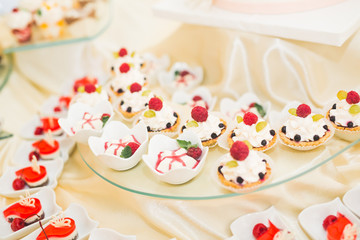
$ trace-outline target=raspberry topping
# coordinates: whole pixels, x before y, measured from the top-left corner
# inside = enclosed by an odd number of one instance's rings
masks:
[[[251,108],[255,107],[256,102],[255,104],[255,102],[252,103],[248,106]]]
[[[31,161],[32,161],[34,155],[38,161],[39,159],[40,161],[40,155],[37,151],[33,151],[31,152],[30,152],[28,157],[30,162]]]
[[[258,116],[255,114],[251,112],[246,112],[243,118],[244,125],[245,124],[251,126],[251,125],[256,123],[258,120]]]
[[[24,180],[20,178],[17,178],[13,181],[12,186],[14,190],[20,190],[24,188],[25,186],[25,182]]]
[[[256,239],[263,235],[264,234],[265,234],[268,228],[263,224],[261,223],[257,224],[256,224],[253,229],[253,235]]]
[[[126,145],[129,146],[131,148],[132,154],[133,155],[140,146],[138,143],[134,142],[131,142]]]
[[[337,217],[333,215],[328,215],[330,216],[327,216],[323,222],[323,228],[326,230],[327,229],[329,225],[333,224],[335,221],[336,223]]]
[[[19,11],[18,8],[15,8],[11,11],[15,13]]]
[[[119,57],[123,57],[127,55],[128,53],[127,54],[127,49],[125,48],[121,48],[118,53],[119,55]]]
[[[92,93],[96,91],[96,86],[93,84],[89,84],[91,83],[87,84],[84,86],[85,91],[88,93]]]
[[[43,129],[43,127],[36,127],[35,132],[34,130],[34,135],[40,135],[44,134]]]
[[[11,229],[15,232],[25,227],[25,223],[23,219],[19,218],[15,218],[12,222],[11,225]]]
[[[349,91],[351,92],[348,92],[346,99],[347,103],[351,104],[355,104],[359,103],[360,99],[359,95],[358,93],[354,91]]]
[[[155,110],[156,111],[160,111],[162,109],[163,105],[162,101],[160,101],[162,100],[156,97],[154,97],[150,99],[149,104],[149,109]]]
[[[304,118],[308,116],[310,113],[311,115],[311,109],[308,105],[304,104],[302,104],[298,106],[296,110],[297,117],[298,116]]]
[[[55,106],[57,107],[54,107],[53,111],[56,112],[61,112],[61,107],[59,106]]]
[[[196,102],[197,101],[203,100],[202,99],[202,97],[197,95],[193,97],[192,100]]]
[[[208,116],[208,112],[206,108],[199,106],[197,106],[193,108],[191,112],[191,115],[194,120],[198,122],[205,122],[207,120]]]
[[[249,148],[244,142],[240,141],[235,141],[237,142],[234,142],[230,150],[230,153],[233,158],[240,161],[245,160],[246,158],[249,154]]]
[[[119,68],[120,72],[123,73],[127,73],[130,69],[130,65],[127,63],[123,63]]]
[[[130,86],[130,92],[132,93],[141,91],[142,87],[139,83],[136,82],[134,83]]]
[[[202,150],[198,147],[190,147],[187,151],[187,155],[197,160],[199,159],[202,153]]]

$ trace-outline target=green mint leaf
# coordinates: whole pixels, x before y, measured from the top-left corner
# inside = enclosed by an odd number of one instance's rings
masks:
[[[187,149],[191,146],[191,142],[189,141],[177,139],[177,142],[181,148],[184,148],[185,150],[189,150]]]
[[[132,151],[130,146],[126,146],[122,151],[120,157],[124,158],[128,158],[132,156]]]
[[[259,104],[255,103],[255,105],[254,105],[257,110],[259,113],[261,117],[263,117],[267,114],[266,113],[263,107]]]
[[[175,72],[175,76],[176,76],[180,75],[180,71],[176,70]]]
[[[40,16],[42,15],[42,13],[40,9],[38,9],[36,13]]]
[[[104,127],[104,126],[109,119],[111,117],[108,115],[104,115],[106,116],[102,116],[101,120],[103,123],[102,127]]]

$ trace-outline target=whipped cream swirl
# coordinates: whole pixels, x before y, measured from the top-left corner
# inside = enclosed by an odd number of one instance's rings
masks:
[[[313,121],[312,116],[316,114],[311,114],[304,118],[291,115],[288,119],[284,124],[285,127],[286,125],[286,137],[293,140],[295,137],[295,135],[299,135],[301,137],[301,141],[303,142],[314,141],[314,137],[315,135],[319,136],[319,138],[323,137],[327,131],[324,127],[324,125],[327,125],[325,118],[323,118],[317,121]]]
[[[159,172],[162,173],[166,173],[172,170],[183,168],[194,169],[198,164],[200,162],[191,157],[187,155],[187,151],[182,148],[180,148],[176,150],[168,150],[161,152],[158,154],[158,158],[155,169]]]
[[[212,139],[211,135],[214,133],[218,136],[219,136],[223,128],[221,128],[220,129],[219,124],[223,122],[221,122],[220,118],[217,117],[213,115],[208,115],[208,117],[206,121],[204,122],[197,122],[198,126],[196,127],[187,127],[187,129],[189,129],[195,133],[202,141],[204,141]]]
[[[124,93],[127,89],[127,87],[136,82],[143,86],[146,82],[146,76],[139,71],[134,69],[131,69],[130,71],[126,73],[122,73],[116,76],[111,82],[111,87],[112,87],[114,91],[119,91],[117,90],[122,89]]]
[[[177,117],[174,116],[174,110],[170,107],[166,105],[163,105],[163,108],[159,111],[154,111],[156,115],[157,116],[149,118],[144,116],[145,110],[140,116],[140,121],[143,121],[145,125],[149,127],[151,131],[155,132],[160,131],[167,128],[166,126],[168,122],[169,123],[173,126],[177,120]]]
[[[145,104],[155,95],[152,93],[148,94],[147,96],[143,96],[142,93],[147,90],[145,89],[142,90],[144,91],[136,92],[132,93],[129,91],[127,91],[121,96],[120,107],[123,111],[128,111],[126,110],[130,107],[131,108],[131,112],[139,112],[147,108]]]
[[[272,130],[269,124],[266,125],[261,131],[257,132],[256,128],[256,124],[252,124],[251,126],[247,125],[243,122],[239,123],[238,123],[236,127],[233,131],[235,134],[235,136],[231,138],[234,142],[239,141],[245,141],[245,140],[249,141],[252,146],[255,147],[262,147],[262,141],[265,140],[267,144],[272,140],[274,136],[270,134],[270,130]],[[259,120],[262,121],[264,120]]]
[[[32,21],[32,16],[30,12],[26,11],[19,10],[16,12],[12,12],[7,16],[6,21],[7,25],[12,29],[17,29],[21,30],[26,28]]]
[[[347,127],[348,122],[353,122],[353,126],[356,127],[356,126],[360,126],[360,113],[356,114],[351,114],[349,111],[349,110],[352,105],[353,104],[348,104],[346,101],[346,99],[344,99],[336,102],[336,109],[331,109],[330,112],[330,116],[335,116],[335,124],[339,126],[346,127]]]

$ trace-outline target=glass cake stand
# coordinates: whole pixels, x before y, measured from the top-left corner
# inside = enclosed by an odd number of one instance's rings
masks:
[[[242,195],[251,193],[250,192],[238,193],[234,193],[227,190],[218,185],[214,178],[216,175],[216,168],[215,163],[221,156],[228,152],[217,146],[210,149],[204,167],[199,174],[189,182],[179,185],[173,185],[162,182],[155,177],[146,164],[141,161],[134,168],[124,171],[116,171],[109,168],[101,163],[92,152],[88,146],[83,144],[78,144],[78,149],[82,159],[89,168],[102,179],[122,189],[135,193],[148,196],[167,199],[190,200],[200,200],[224,198]],[[297,151],[289,148],[279,143],[272,149],[266,152],[273,160],[274,164],[272,168],[273,173],[270,180],[267,184],[263,185],[252,192],[265,190],[288,182],[298,178],[314,170],[335,158],[345,151],[356,145],[355,149],[360,150],[360,139],[351,143],[342,140],[334,136],[327,144],[313,150],[307,151]]]
[[[9,138],[13,136],[14,135],[10,133],[5,131],[0,131],[0,140],[3,140]]]
[[[6,54],[1,56],[0,67],[0,92],[6,84],[9,79],[10,75],[12,71],[13,65],[13,58],[11,54]]]

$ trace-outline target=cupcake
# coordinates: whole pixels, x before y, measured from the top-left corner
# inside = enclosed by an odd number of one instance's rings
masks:
[[[332,124],[338,133],[344,135],[344,136],[354,134],[360,134],[360,106],[359,104],[360,98],[358,93],[354,91],[347,92],[342,90],[338,92],[337,96],[338,100],[333,104],[331,109],[327,111],[326,118],[331,121]]]
[[[127,91],[120,97],[120,101],[117,107],[119,111],[125,118],[130,119],[135,116],[139,114],[141,111],[145,110],[147,105],[150,98],[154,97],[154,95],[151,91],[144,88],[138,83],[134,83],[129,87],[131,88]]]
[[[233,191],[239,191],[248,190],[259,186],[269,179],[272,171],[269,161],[270,157],[264,154],[254,150],[250,150],[248,145],[244,142],[236,141],[230,149],[230,153],[226,154],[220,161],[219,165],[217,169],[217,176],[221,184]]]
[[[222,119],[218,117],[213,114],[208,114],[206,108],[199,106],[192,108],[191,115],[192,119],[188,120],[181,130],[188,129],[194,132],[198,135],[202,142],[203,146],[215,146],[219,137],[225,132],[226,128],[226,122]]]
[[[108,96],[106,92],[102,90],[102,86],[97,85],[90,83],[88,83],[83,86],[79,86],[77,89],[76,95],[72,98],[70,104],[73,104],[79,102],[86,104],[90,106],[94,106],[100,102],[102,101],[106,101],[108,100]]]
[[[180,123],[180,118],[177,112],[174,111],[170,106],[163,104],[163,101],[157,97],[152,97],[149,101],[147,108],[140,116],[139,121],[143,122],[147,127],[148,133],[157,133],[161,132],[171,133],[175,133]]]
[[[319,146],[329,140],[333,135],[327,122],[323,115],[319,114],[312,113],[311,109],[308,105],[304,104],[300,104],[296,108],[292,108],[287,111],[291,114],[288,118],[283,124],[279,132],[280,140],[286,145],[290,147],[294,147],[300,149],[307,150]]]
[[[63,34],[64,30],[65,23],[64,18],[64,13],[61,7],[56,4],[50,4],[47,2],[43,2],[42,6],[38,9],[34,17],[36,25],[39,26],[39,27],[44,38],[48,39],[52,39],[57,38]]]
[[[31,25],[33,21],[32,14],[28,11],[23,10],[16,8],[14,8],[11,13],[7,16],[6,21],[6,22],[8,26],[11,30],[13,34],[16,38],[19,43],[24,43],[30,41],[32,33]]]
[[[249,142],[253,148],[253,150],[260,151],[264,151],[272,147],[276,142],[276,133],[274,129],[272,129],[268,123],[251,112],[246,112],[243,118],[238,115],[237,118],[237,123],[236,127],[232,130],[228,136],[228,141],[230,148],[234,142],[239,141],[245,141],[245,140]]]
[[[113,53],[115,58],[112,62],[111,64],[110,71],[113,78],[122,74],[124,72],[119,68],[125,63],[127,63],[130,67],[143,73],[146,74],[145,69],[145,60],[143,59],[134,52],[129,53],[127,49],[126,48],[122,48],[117,52]]]

